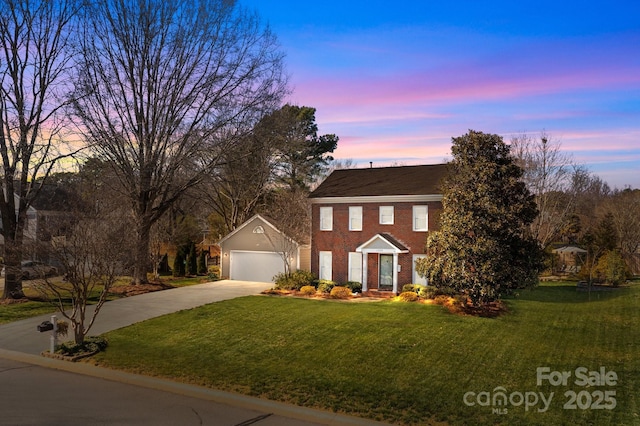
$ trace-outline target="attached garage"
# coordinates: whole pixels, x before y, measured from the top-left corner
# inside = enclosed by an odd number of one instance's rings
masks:
[[[284,272],[284,263],[280,254],[272,252],[254,252],[231,250],[229,255],[230,257],[230,270],[229,279],[235,280],[265,282],[269,282],[273,281],[273,277],[279,273]]]
[[[285,271],[284,259],[287,259],[291,272],[303,267],[308,269],[310,262],[310,252],[307,246],[302,246],[276,228],[271,221],[260,215],[255,215],[222,239],[219,244],[221,251],[221,276],[232,280],[266,282],[273,282],[274,276]]]

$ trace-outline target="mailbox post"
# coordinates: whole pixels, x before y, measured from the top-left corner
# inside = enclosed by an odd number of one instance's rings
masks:
[[[51,331],[52,333],[50,339],[50,352],[53,353],[55,352],[55,348],[57,344],[57,318],[54,314],[49,321],[44,321],[37,326],[37,331],[42,332]]]
[[[55,348],[57,344],[57,318],[55,315],[51,316],[51,323],[53,324],[52,333],[50,339],[50,352],[51,354],[55,353]]]

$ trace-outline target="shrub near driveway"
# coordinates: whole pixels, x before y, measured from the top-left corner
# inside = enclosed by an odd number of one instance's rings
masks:
[[[640,286],[593,295],[575,291],[575,283],[554,285],[547,284],[508,302],[512,313],[493,319],[454,315],[437,305],[385,302],[359,304],[294,298],[244,297],[158,318],[108,333],[109,349],[93,358],[98,364],[139,373],[174,378],[201,385],[312,407],[319,407],[399,424],[428,424],[432,419],[452,424],[611,425],[636,424],[639,418],[640,358]],[[548,367],[553,371],[573,371],[580,367],[597,370],[603,367],[618,374],[617,386],[599,390],[616,390],[617,407],[613,410],[563,409],[566,391],[593,391],[599,389],[573,385],[572,379],[567,386],[536,385],[537,367]],[[466,392],[491,392],[501,386],[508,392],[555,392],[551,406],[546,412],[510,406],[507,414],[494,414],[491,407],[464,404]]]

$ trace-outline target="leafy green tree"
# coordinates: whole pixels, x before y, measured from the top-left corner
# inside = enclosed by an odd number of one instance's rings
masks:
[[[427,257],[418,262],[418,272],[437,287],[451,287],[460,292],[468,295],[474,306],[493,301],[515,289],[531,287],[537,284],[537,275],[541,266],[541,251],[537,242],[529,233],[530,225],[537,215],[535,200],[522,181],[522,170],[514,161],[507,146],[499,136],[470,130],[468,134],[452,139],[452,150],[453,158],[448,175],[443,182],[443,209],[440,219],[440,230],[430,234],[427,241]]]
[[[316,181],[317,177],[323,174],[329,163],[333,158],[330,154],[336,149],[339,138],[334,134],[318,135],[318,127],[315,120],[315,108],[303,106],[294,106],[288,104],[261,119],[255,131],[257,137],[269,142],[270,146],[276,147],[275,178],[276,182],[288,189],[295,191],[301,189],[308,192],[310,184]]]
[[[587,248],[587,258],[585,266],[581,271],[581,276],[588,279],[590,284],[593,280],[598,271],[598,265],[601,257],[606,253],[616,250],[617,244],[617,234],[615,228],[613,216],[611,213],[607,213],[600,220],[595,227],[587,232],[581,240],[581,245]]]
[[[625,282],[630,275],[628,268],[623,258],[617,250],[607,250],[599,259],[596,268],[596,272],[601,279],[606,282],[615,286],[617,286]]]

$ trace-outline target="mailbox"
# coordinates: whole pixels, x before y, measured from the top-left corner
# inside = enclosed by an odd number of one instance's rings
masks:
[[[36,327],[39,332],[44,332],[53,330],[53,323],[49,321],[44,321]]]

